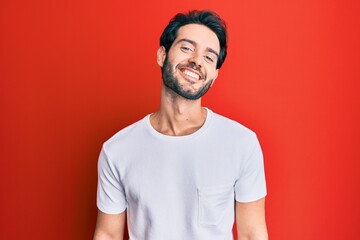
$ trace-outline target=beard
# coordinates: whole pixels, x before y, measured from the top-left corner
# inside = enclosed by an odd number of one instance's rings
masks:
[[[189,100],[196,100],[202,97],[209,89],[213,81],[214,80],[211,80],[200,88],[198,91],[194,92],[184,89],[179,83],[179,81],[177,77],[175,77],[173,72],[172,71],[173,67],[166,57],[162,70],[162,74],[163,84],[164,84],[166,88],[170,89],[177,94],[182,97]],[[185,66],[191,68],[196,70],[196,66],[193,64],[189,64]],[[200,80],[202,81],[206,80],[206,79],[205,75],[204,78]]]

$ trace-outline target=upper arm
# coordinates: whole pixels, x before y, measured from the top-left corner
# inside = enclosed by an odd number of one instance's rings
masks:
[[[267,231],[265,217],[265,198],[256,201],[244,203],[236,202],[236,224],[238,236],[238,240],[248,239],[255,240],[268,240]]]
[[[123,213],[117,214],[108,214],[104,213],[99,210],[98,211],[97,220],[95,232],[94,236],[94,240],[106,240],[110,239],[123,240],[126,218],[126,211],[121,212]]]

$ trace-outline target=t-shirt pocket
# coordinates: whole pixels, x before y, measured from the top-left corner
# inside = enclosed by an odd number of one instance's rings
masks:
[[[198,189],[199,209],[199,222],[200,226],[209,227],[215,227],[220,223],[224,216],[227,210],[233,208],[234,202],[234,191],[233,186],[228,186],[224,187],[218,187],[200,188]]]

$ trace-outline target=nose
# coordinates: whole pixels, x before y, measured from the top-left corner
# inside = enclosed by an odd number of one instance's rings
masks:
[[[199,54],[196,52],[194,52],[192,56],[189,60],[189,62],[193,63],[196,66],[200,68],[202,67],[202,59],[200,55],[201,54]]]

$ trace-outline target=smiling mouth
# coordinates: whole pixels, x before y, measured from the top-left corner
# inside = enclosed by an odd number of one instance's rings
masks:
[[[184,73],[187,76],[193,79],[198,80],[202,79],[201,75],[195,72],[189,70],[185,68],[183,68],[179,70]]]

